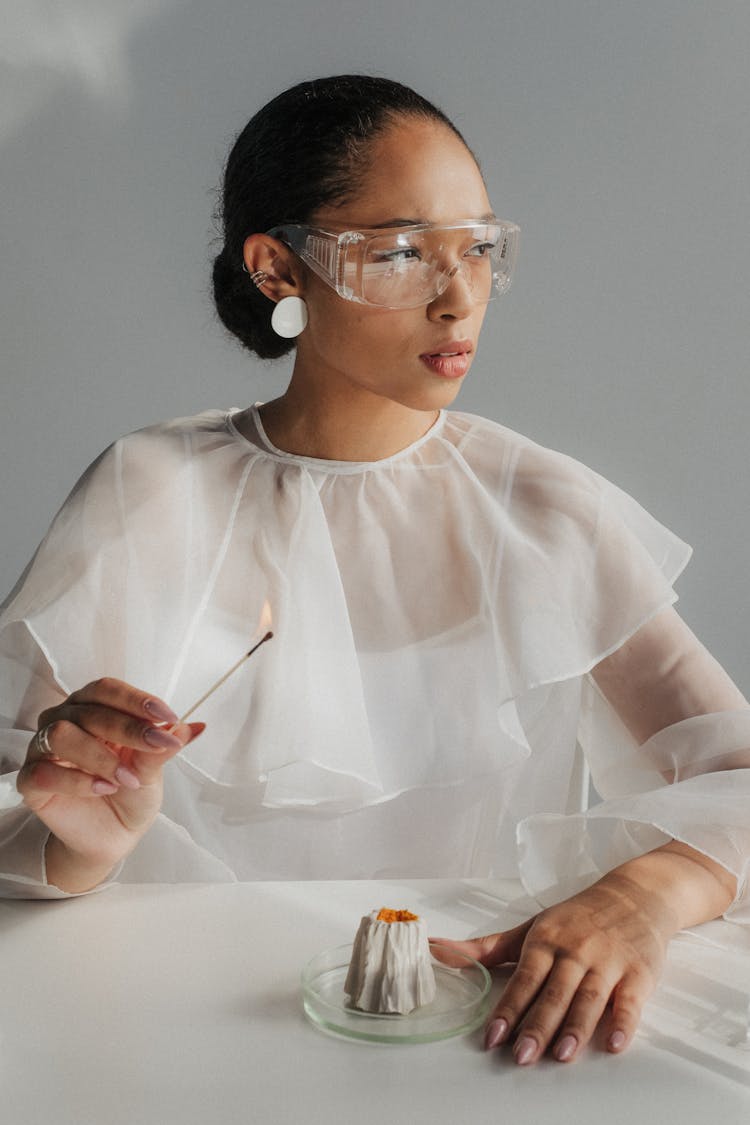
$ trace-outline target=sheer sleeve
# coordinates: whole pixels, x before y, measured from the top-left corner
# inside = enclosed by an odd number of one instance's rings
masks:
[[[583,679],[578,734],[601,802],[577,815],[541,814],[527,818],[518,826],[519,863],[524,884],[543,904],[559,900],[594,882],[607,870],[675,838],[718,862],[737,878],[738,892],[725,917],[750,924],[750,893],[748,889],[750,850],[750,711],[746,700],[713,658],[674,613],[661,605],[659,614],[645,614],[636,631],[621,629],[620,642],[608,651],[623,654],[633,638],[633,655],[629,667],[624,659],[621,685],[612,695],[629,701],[630,725],[622,719],[587,668]],[[643,518],[636,502],[605,481],[602,494],[607,508],[601,566],[593,574],[587,612],[595,622],[619,613],[634,591],[652,589],[657,568],[670,583],[675,575],[673,542],[667,532],[661,538],[655,521]]]
[[[0,630],[0,682],[2,693],[2,725],[0,729],[0,898],[68,898],[67,893],[47,883],[44,855],[49,832],[42,821],[23,805],[16,789],[17,772],[24,760],[28,743],[37,727],[36,717],[41,710],[61,702],[65,695],[54,679],[49,663],[22,622],[15,622]],[[99,890],[110,884],[108,880],[95,889]]]
[[[0,748],[5,779],[0,799],[0,866],[8,893],[44,894],[44,831],[18,803],[10,775],[21,764],[39,712],[99,676],[112,675],[161,696],[180,714],[244,652],[266,597],[273,607],[276,638],[205,706],[206,733],[174,760],[161,815],[117,878],[212,879],[265,876],[248,858],[247,838],[289,853],[284,878],[309,872],[279,826],[325,841],[335,836],[353,871],[370,871],[378,832],[390,857],[389,817],[406,808],[398,858],[405,871],[431,832],[456,842],[462,874],[487,875],[516,865],[532,894],[550,901],[674,835],[720,861],[744,881],[748,853],[748,774],[734,755],[745,747],[747,711],[717,717],[710,706],[678,713],[650,738],[634,738],[593,682],[592,672],[676,602],[675,584],[691,549],[621,490],[585,466],[483,419],[451,412],[413,447],[381,462],[360,465],[295,457],[239,435],[223,412],[211,411],[124,437],[101,456],[76,486],[0,616],[0,711],[7,717]],[[577,731],[603,802],[583,815],[564,816]],[[437,841],[419,871],[440,876]],[[315,877],[330,877],[331,855],[322,845]],[[471,796],[477,825],[475,847],[462,804]],[[340,844],[349,828],[359,850]],[[731,916],[741,918],[740,896]]]
[[[595,685],[587,684],[584,744],[594,760],[610,759],[605,769],[608,796],[585,812],[569,816],[542,814],[525,819],[518,828],[521,875],[528,890],[544,904],[561,900],[594,882],[609,870],[672,839],[680,840],[723,866],[737,878],[738,893],[724,916],[732,921],[750,924],[748,873],[750,866],[750,769],[732,762],[747,762],[750,743],[750,712],[720,712],[689,718],[662,730],[641,747],[614,720],[608,704],[598,695]],[[685,775],[670,773],[675,759],[686,763]],[[607,737],[606,751],[603,755],[601,737]],[[675,779],[666,782],[665,772]],[[619,769],[613,764],[619,754]]]
[[[60,898],[66,894],[47,883],[44,856],[49,831],[22,803],[14,784],[41,711],[62,702],[72,692],[98,677],[112,675],[165,695],[189,617],[183,607],[200,605],[208,563],[191,539],[187,504],[178,511],[165,495],[164,482],[174,482],[185,497],[195,492],[179,424],[173,434],[166,426],[156,437],[135,435],[111,445],[82,475],[56,516],[28,567],[0,611],[0,894],[5,897]],[[186,833],[160,815],[137,857],[124,862],[145,876],[149,864],[167,880],[233,877],[221,865],[196,857]],[[121,874],[122,864],[96,890],[104,889]],[[145,573],[150,558],[160,560],[151,573]],[[169,602],[169,612],[159,613],[159,606]],[[184,587],[194,576],[197,589]],[[182,566],[169,565],[174,557]]]

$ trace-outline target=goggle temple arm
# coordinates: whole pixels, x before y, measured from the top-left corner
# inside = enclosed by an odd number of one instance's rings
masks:
[[[337,281],[339,250],[337,237],[323,232],[313,232],[308,228],[300,225],[290,224],[285,226],[277,227],[267,232],[269,236],[278,239],[291,249],[324,281],[335,289],[338,289]]]

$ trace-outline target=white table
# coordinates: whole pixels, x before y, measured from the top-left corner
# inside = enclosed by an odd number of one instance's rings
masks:
[[[431,1044],[390,1046],[363,1044],[329,1036],[311,1026],[302,1012],[299,981],[302,965],[320,950],[351,941],[360,915],[377,905],[406,906],[427,917],[431,934],[456,938],[518,923],[520,914],[506,905],[517,891],[512,885],[477,882],[407,881],[388,883],[278,883],[117,887],[101,894],[57,902],[0,902],[3,993],[0,1008],[0,1120],[3,1125],[195,1125],[255,1122],[356,1122],[360,1125],[491,1122],[653,1125],[659,1122],[699,1125],[718,1117],[724,1125],[750,1121],[750,1054],[731,1045],[723,1055],[706,1032],[704,1050],[693,1028],[706,1019],[687,992],[707,974],[699,955],[696,973],[675,964],[649,1009],[647,1025],[629,1051],[616,1059],[592,1048],[572,1066],[545,1059],[533,1068],[518,1068],[507,1055],[481,1050],[481,1033]],[[734,1038],[746,994],[736,978],[750,962],[739,958],[726,979],[727,956],[721,954],[716,986],[716,1016]],[[684,1037],[670,1020],[687,1016],[692,1031]]]

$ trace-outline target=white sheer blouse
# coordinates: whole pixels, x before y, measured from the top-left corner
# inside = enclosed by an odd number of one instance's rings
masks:
[[[7,895],[57,897],[44,880],[44,826],[18,802],[13,779],[41,710],[102,675],[115,676],[163,698],[180,714],[246,650],[266,598],[272,607],[275,636],[199,712],[208,729],[166,768],[164,808],[155,825],[114,877],[126,881],[487,876],[521,875],[529,892],[543,902],[561,898],[623,860],[676,837],[718,860],[741,880],[731,917],[750,921],[745,892],[750,842],[750,769],[723,770],[720,756],[750,745],[750,710],[687,718],[638,747],[587,673],[676,597],[672,587],[691,550],[621,490],[581,464],[480,417],[444,411],[428,434],[394,456],[372,463],[324,461],[285,453],[271,444],[253,407],[249,438],[237,431],[232,412],[214,410],[133,433],[106,450],[77,483],[0,616],[0,709],[6,717],[0,750],[6,781],[0,787],[0,890]],[[604,802],[581,814],[577,745],[583,747]]]

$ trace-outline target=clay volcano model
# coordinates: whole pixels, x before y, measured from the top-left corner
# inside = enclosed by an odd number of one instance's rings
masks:
[[[405,1014],[432,1001],[435,995],[435,979],[424,921],[408,911],[382,908],[363,917],[356,935],[344,989],[350,998],[352,1006],[366,1012]]]

